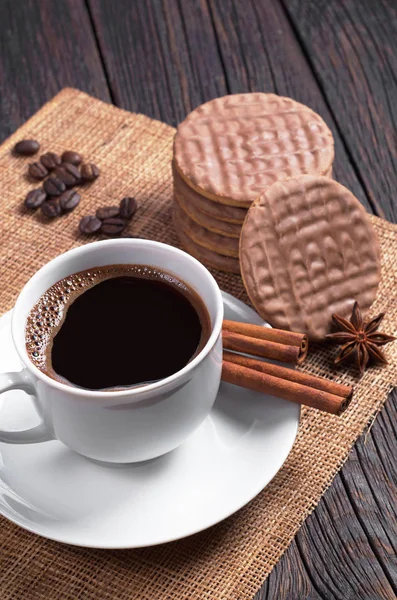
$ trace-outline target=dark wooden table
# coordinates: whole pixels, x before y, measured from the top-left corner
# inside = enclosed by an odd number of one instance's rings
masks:
[[[317,110],[331,127],[336,141],[335,177],[353,191],[369,211],[395,222],[397,218],[396,188],[397,156],[397,2],[391,0],[89,0],[0,0],[0,136],[3,140],[61,88],[72,85],[121,107],[143,113],[175,125],[192,109],[208,99],[229,93],[264,91],[290,96]],[[397,393],[392,394],[370,431],[358,441],[341,471],[255,598],[262,599],[395,599],[397,595]]]

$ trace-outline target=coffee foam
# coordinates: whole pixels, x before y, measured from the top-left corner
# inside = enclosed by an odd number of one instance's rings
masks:
[[[51,363],[51,350],[54,337],[61,327],[65,319],[68,309],[77,297],[89,289],[105,280],[116,277],[128,276],[154,279],[163,281],[177,287],[182,293],[188,296],[194,307],[198,309],[202,302],[196,293],[182,281],[168,273],[147,265],[125,265],[121,264],[94,268],[75,273],[57,282],[45,292],[31,310],[27,319],[25,330],[25,339],[28,356],[34,365],[51,377],[64,383],[69,383],[53,371]]]

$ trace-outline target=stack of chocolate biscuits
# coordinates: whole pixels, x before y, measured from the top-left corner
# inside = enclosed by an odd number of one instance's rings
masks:
[[[243,223],[249,208],[256,199],[275,182],[304,174],[331,177],[334,154],[334,146],[332,134],[320,116],[307,107],[291,99],[272,94],[248,93],[227,96],[215,99],[195,109],[179,126],[175,137],[173,169],[174,181],[174,220],[175,228],[186,250],[207,265],[227,272],[240,273],[239,250],[239,240]]]

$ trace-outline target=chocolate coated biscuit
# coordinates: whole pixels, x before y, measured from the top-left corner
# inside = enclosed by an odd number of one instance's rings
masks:
[[[216,234],[228,237],[239,239],[242,225],[224,222],[209,216],[204,213],[202,213],[191,204],[187,204],[185,199],[178,194],[174,188],[174,198],[175,200],[189,217],[198,224],[210,231]]]
[[[174,157],[177,170],[184,180],[200,194],[219,202],[234,206],[247,207],[275,181],[305,174],[324,175],[328,173],[334,159],[334,146],[332,134],[322,118],[308,107],[291,99],[272,94],[250,93],[225,96],[212,100],[198,107],[178,126],[174,142]]]
[[[209,199],[201,195],[190,186],[188,181],[184,180],[175,167],[173,161],[173,169],[172,167],[174,186],[174,192],[184,199],[184,206],[188,205],[204,214],[208,216],[228,223],[232,223],[242,225],[247,213],[247,209],[232,206],[228,206]]]
[[[321,340],[330,331],[333,312],[349,318],[355,299],[365,313],[374,301],[380,278],[380,255],[376,234],[364,208],[349,190],[333,180],[325,177],[303,176],[275,183],[252,205],[243,226],[240,241],[240,260],[242,275],[247,292],[258,313],[274,327],[305,333],[313,340]]]
[[[239,255],[239,240],[235,238],[225,237],[212,232],[206,229],[192,220],[176,201],[174,204],[174,214],[176,214],[178,222],[193,241],[207,249],[220,254],[238,259]]]
[[[240,272],[239,260],[231,257],[222,255],[207,249],[194,242],[184,230],[179,222],[176,214],[174,212],[174,226],[178,236],[185,250],[205,265],[225,272],[239,274]]]

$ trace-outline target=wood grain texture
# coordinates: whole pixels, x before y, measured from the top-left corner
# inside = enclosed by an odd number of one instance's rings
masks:
[[[256,596],[255,600],[321,599],[326,600],[373,600],[384,599],[391,600],[397,597],[396,521],[395,510],[397,503],[396,473],[393,459],[397,456],[397,441],[395,421],[397,394],[393,393],[369,433],[359,439],[343,469],[336,477],[314,512],[305,522],[285,554]]]
[[[84,0],[25,0],[21,2],[13,0],[1,0],[0,9],[0,142],[11,133],[63,87],[75,86],[104,100],[110,100],[108,89]]]
[[[172,0],[145,2],[133,0],[88,0],[115,103],[123,108],[142,113],[175,125],[185,117],[187,113],[204,101],[227,93],[222,66],[212,30],[211,21],[205,0],[192,3]]]
[[[310,61],[331,111],[345,140],[349,153],[360,174],[367,193],[372,202],[382,206],[388,219],[395,222],[397,218],[395,175],[397,168],[396,106],[397,100],[397,54],[396,49],[397,27],[397,3],[386,0],[335,0],[329,1],[283,0],[286,9]]]
[[[394,109],[397,65],[395,4],[381,0],[377,2],[344,0],[285,0],[284,7],[275,0],[197,0],[148,0],[87,0],[88,12],[82,0],[26,0],[22,2],[3,0],[0,7],[0,138],[4,138],[60,88],[71,84],[106,100],[111,97],[119,106],[176,124],[195,106],[216,96],[243,91],[273,91],[293,97],[317,110],[332,128],[336,141],[336,178],[351,189],[369,210],[395,218],[394,189],[396,149]],[[397,453],[397,394],[393,394],[368,435],[359,439],[346,464],[255,598],[301,600],[391,599],[397,597],[396,527],[397,483],[395,460]],[[109,92],[101,61],[108,77]]]

